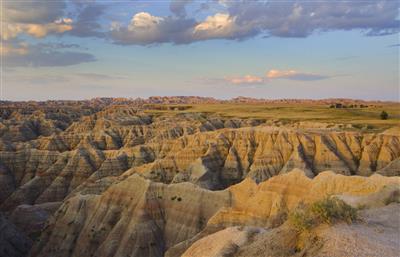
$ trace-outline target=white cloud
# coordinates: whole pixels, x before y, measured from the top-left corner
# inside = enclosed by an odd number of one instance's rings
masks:
[[[203,40],[221,38],[229,38],[233,39],[244,38],[252,35],[256,33],[255,28],[251,22],[243,23],[239,25],[235,22],[237,18],[226,13],[217,13],[212,16],[208,16],[205,20],[199,23],[194,27],[193,32],[193,40]]]
[[[266,77],[270,79],[281,78],[289,77],[294,75],[298,74],[298,72],[293,70],[278,70],[272,69],[267,72]]]
[[[165,19],[161,17],[154,16],[146,12],[141,12],[134,15],[131,20],[129,26],[125,27],[117,23],[113,23],[111,29],[111,34],[115,40],[120,42],[122,44],[133,42],[139,44],[145,44],[159,42],[163,42],[165,36],[167,36],[163,30]]]
[[[162,17],[154,16],[146,12],[140,12],[133,16],[128,26],[124,26],[119,23],[113,22],[111,26],[111,36],[116,44],[136,44],[143,45],[167,42],[182,43],[190,41],[190,30],[194,25],[194,20],[177,19],[172,17]]]
[[[319,80],[328,78],[328,76],[313,73],[309,73],[301,72],[294,70],[284,70],[270,69],[266,74],[266,78],[271,79],[284,79],[299,80],[308,81],[315,80]]]
[[[55,19],[54,23],[59,24],[72,24],[73,22],[74,21],[70,18],[60,18],[56,20]]]
[[[264,78],[256,76],[250,75],[245,75],[247,76],[239,77],[226,77],[225,80],[226,81],[232,84],[261,84],[265,82],[264,79]]]
[[[212,36],[228,36],[231,34],[234,29],[235,25],[235,19],[234,17],[230,17],[229,14],[219,13],[217,13],[213,16],[209,16],[202,22],[197,25],[194,29],[194,33],[201,33],[203,32],[208,34]]]
[[[152,30],[157,29],[158,25],[164,20],[162,17],[153,16],[150,14],[146,12],[142,12],[135,14],[131,20],[131,22],[128,27],[128,30],[132,31],[139,30]]]

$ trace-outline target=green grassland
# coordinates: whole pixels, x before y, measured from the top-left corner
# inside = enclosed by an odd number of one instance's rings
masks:
[[[145,111],[149,113],[169,114],[188,113],[193,112],[200,113],[215,114],[224,117],[251,118],[279,121],[286,123],[305,121],[314,122],[322,122],[338,124],[351,124],[357,128],[368,127],[368,129],[381,130],[396,126],[400,126],[400,103],[384,103],[377,105],[371,105],[365,108],[339,108],[341,109],[332,108],[328,105],[302,104],[206,104],[184,105],[184,111],[174,107],[178,107],[181,105],[168,105],[168,110],[150,109]],[[380,117],[380,114],[384,109],[389,115],[389,119],[383,121]]]

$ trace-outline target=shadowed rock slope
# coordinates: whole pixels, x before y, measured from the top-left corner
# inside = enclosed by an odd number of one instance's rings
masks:
[[[32,244],[31,240],[13,224],[0,212],[0,256],[15,257],[20,257],[27,256],[28,253]]]

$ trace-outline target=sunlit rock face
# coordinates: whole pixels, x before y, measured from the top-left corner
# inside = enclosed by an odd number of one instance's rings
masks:
[[[359,197],[366,197],[380,192],[388,186],[392,187],[391,192],[395,192],[400,185],[400,179],[396,177],[385,177],[378,175],[367,177],[339,175],[329,171],[321,173],[311,180],[300,170],[294,170],[285,174],[279,175],[257,185],[253,180],[247,179],[236,185],[222,191],[212,191],[203,189],[191,183],[168,184],[153,182],[135,174],[115,183],[100,194],[77,194],[64,202],[46,227],[40,239],[31,252],[32,256],[79,256],[83,255],[104,256],[164,256],[165,252],[172,256],[177,256],[190,246],[184,256],[200,256],[212,245],[216,246],[209,251],[223,252],[227,238],[241,246],[247,243],[249,234],[259,233],[271,226],[271,219],[284,209],[292,210],[301,202],[310,203],[331,195],[343,195]],[[206,239],[196,242],[211,232],[219,231],[225,228],[231,228],[212,237],[209,243],[203,243]],[[240,230],[234,226],[248,226],[248,229]],[[199,250],[196,245],[205,248]]]
[[[83,133],[63,131],[64,140],[71,138],[67,143],[56,143],[60,145],[69,145],[69,149],[49,150],[55,148],[42,142],[55,142],[47,137],[30,142],[30,148],[25,147],[15,151],[0,151],[2,193],[1,198],[1,210],[11,210],[21,204],[37,204],[62,201],[69,195],[82,189],[92,187],[107,187],[109,178],[136,173],[155,182],[170,183],[190,182],[206,189],[215,190],[224,189],[249,177],[258,183],[280,174],[285,173],[295,168],[303,170],[308,177],[312,177],[325,170],[331,170],[340,174],[369,176],[375,173],[391,176],[399,175],[400,135],[374,134],[362,134],[358,132],[307,132],[281,128],[258,126],[259,127],[227,128],[215,129],[211,131],[176,134],[164,133],[162,129],[158,134],[155,128],[148,128],[154,136],[143,139],[144,143],[133,146],[125,146],[121,143],[111,144],[106,142],[120,142],[131,141],[123,137],[108,140],[110,133],[103,130],[95,130]],[[100,143],[94,139],[99,137]]]

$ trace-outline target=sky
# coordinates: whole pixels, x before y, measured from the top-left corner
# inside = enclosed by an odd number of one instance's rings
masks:
[[[289,0],[285,1],[171,0],[124,1],[78,0],[3,0],[1,4],[1,83],[0,98],[6,100],[88,99],[95,97],[136,97],[189,95],[204,96],[227,99],[239,96],[274,99],[281,98],[348,98],[399,101],[399,60],[400,2],[393,0],[351,1]]]

